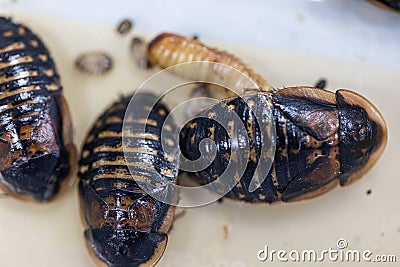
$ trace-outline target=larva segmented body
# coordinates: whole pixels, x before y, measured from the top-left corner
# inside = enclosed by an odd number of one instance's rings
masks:
[[[218,77],[225,87],[230,89],[240,95],[246,92],[246,89],[257,89],[260,91],[269,92],[273,90],[265,79],[237,57],[227,52],[209,47],[199,41],[170,33],[162,33],[153,39],[148,46],[148,56],[150,61],[162,68],[167,68],[182,63],[201,61],[224,64],[220,66],[209,64],[205,64],[198,68],[194,69],[189,67],[181,68],[175,68],[171,70],[173,73],[186,79],[193,80],[199,79],[199,73],[201,73],[201,80],[215,80],[215,77]],[[219,99],[221,92],[215,93],[210,89],[210,95]],[[226,92],[222,93],[222,97],[235,96],[231,92]],[[238,71],[234,71],[226,67],[228,66]]]
[[[179,147],[172,147],[175,152],[170,155],[166,154],[161,145],[161,131],[166,118],[169,112],[165,106],[159,102],[152,108],[151,102],[156,98],[149,94],[137,94],[135,97],[143,110],[152,110],[147,118],[137,114],[125,114],[131,97],[124,97],[112,105],[98,120],[89,133],[82,151],[79,175],[80,179],[79,188],[81,200],[81,205],[87,227],[85,235],[88,246],[98,259],[110,266],[129,266],[154,265],[161,257],[165,249],[167,241],[167,232],[171,226],[175,207],[156,200],[149,195],[138,185],[138,181],[149,183],[160,180],[164,183],[175,183],[178,171],[178,159]],[[177,140],[177,133],[172,132],[176,125],[164,125],[163,137],[173,140]],[[124,126],[130,127],[130,132],[125,135],[127,145],[123,152],[123,123],[125,115]],[[145,132],[138,130],[145,125]]]
[[[270,94],[247,95],[243,97],[222,100],[219,104],[208,107],[182,129],[180,137],[180,145],[183,155],[190,160],[197,160],[200,156],[199,143],[206,138],[212,139],[215,144],[216,155],[214,160],[206,169],[194,173],[201,183],[209,183],[219,178],[225,171],[233,153],[235,141],[229,138],[227,131],[237,132],[237,140],[248,140],[249,156],[240,162],[235,162],[235,166],[246,166],[244,173],[239,177],[239,170],[233,175],[242,180],[226,195],[230,198],[249,202],[270,203],[281,201],[288,202],[317,196],[329,190],[338,184],[347,185],[360,178],[376,161],[383,151],[387,140],[386,124],[378,111],[368,100],[352,91],[338,90],[336,94],[321,89],[309,87],[294,87],[282,89]],[[266,144],[261,140],[268,140],[268,136],[262,136],[259,125],[253,111],[262,109],[270,109],[276,130],[276,139],[271,141],[276,145],[273,164],[263,183],[259,184],[257,190],[250,192],[249,186],[252,179],[261,180],[255,174],[256,167],[260,162],[261,146]],[[229,118],[233,112],[237,114],[247,131],[241,132],[233,120],[228,123],[229,129],[225,131],[218,122],[219,117]],[[217,112],[219,105],[225,105],[230,109],[226,112]],[[266,98],[270,105],[258,104],[261,98]],[[216,184],[215,191],[219,192],[223,185]],[[211,146],[204,149],[204,151],[214,150]]]
[[[23,25],[14,23],[10,18],[0,17],[0,155],[0,187],[5,191],[19,198],[37,201],[49,201],[58,193],[62,183],[76,171],[76,155],[75,148],[72,143],[71,124],[69,113],[63,94],[59,76],[52,58],[42,41],[29,29]]]

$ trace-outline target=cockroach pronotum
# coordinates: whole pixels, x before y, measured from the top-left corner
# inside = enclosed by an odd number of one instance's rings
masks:
[[[199,148],[200,142],[205,139],[213,140],[215,149],[205,143],[205,151],[216,150],[216,156],[207,168],[193,173],[200,183],[206,184],[220,178],[228,164],[232,152],[245,136],[249,141],[249,157],[234,164],[246,167],[240,178],[238,173],[231,175],[241,180],[226,196],[230,198],[251,202],[273,203],[279,201],[286,202],[309,198],[322,194],[338,184],[347,185],[361,177],[376,161],[384,149],[387,138],[387,130],[384,120],[377,109],[366,99],[357,93],[347,90],[338,90],[336,94],[319,88],[307,87],[295,87],[278,90],[273,89],[259,76],[235,57],[227,53],[211,49],[195,40],[188,39],[177,35],[163,33],[150,42],[148,50],[150,59],[161,67],[166,68],[182,62],[205,61],[220,62],[243,71],[246,76],[260,85],[258,93],[247,93],[242,89],[233,86],[233,91],[246,93],[241,96],[229,97],[203,110],[198,116],[183,127],[180,136],[180,147],[183,155],[190,160],[197,160],[201,155]],[[271,156],[272,166],[266,177],[256,177],[263,181],[255,191],[249,189],[260,159],[262,140],[260,126],[253,110],[270,112],[276,135],[272,141],[275,145],[275,153]],[[245,131],[240,131],[233,121],[228,121],[229,131],[239,134],[238,140],[230,140],[228,133],[217,121],[218,117],[226,119],[229,113],[236,113],[241,120],[240,124],[245,125]],[[205,64],[211,70],[200,70],[189,75],[182,70],[174,74],[196,80],[203,80],[205,76],[213,72],[213,66]],[[238,83],[228,74],[225,85],[243,85]],[[228,111],[217,114],[222,106],[228,107]],[[249,103],[265,103],[252,108]],[[218,183],[215,187],[216,191],[222,190]]]
[[[51,201],[59,191],[61,186],[75,171],[77,163],[75,148],[72,142],[72,129],[68,108],[62,92],[62,88],[54,61],[42,41],[29,29],[23,25],[14,23],[10,18],[0,17],[0,161],[0,187],[9,194],[22,199],[29,199],[40,202]]]
[[[139,114],[133,114],[126,112],[131,97],[124,97],[112,105],[97,121],[89,133],[82,150],[79,173],[80,180],[79,188],[82,212],[87,228],[85,232],[86,241],[88,246],[100,263],[113,267],[132,266],[152,266],[158,262],[166,247],[167,235],[173,220],[175,207],[154,199],[149,195],[137,184],[141,181],[147,183],[162,181],[166,183],[175,183],[178,170],[177,162],[179,153],[177,138],[177,132],[173,132],[175,126],[166,122],[168,110],[160,101],[152,108],[151,104],[155,97],[149,94],[136,94],[136,98],[141,105],[140,109],[151,111],[146,119]],[[176,153],[167,154],[161,145],[161,130],[164,137],[172,140],[173,149]],[[127,146],[123,151],[123,123],[131,130],[124,136]],[[144,133],[139,130],[140,126],[145,127]]]
[[[400,12],[400,0],[367,0],[370,2],[380,7],[391,10],[392,11]]]
[[[230,198],[251,202],[264,202],[271,203],[279,201],[287,202],[315,197],[331,189],[340,183],[341,186],[348,185],[361,177],[377,160],[383,151],[386,143],[387,133],[385,122],[379,112],[367,99],[352,91],[342,89],[333,93],[322,89],[310,87],[290,87],[270,93],[263,93],[222,100],[219,104],[207,108],[198,115],[204,116],[192,120],[181,130],[180,145],[183,155],[191,161],[200,158],[199,144],[203,139],[210,138],[215,142],[216,156],[213,162],[205,169],[195,174],[201,183],[209,183],[221,176],[229,162],[233,145],[226,131],[215,121],[219,116],[228,117],[230,112],[237,114],[246,128],[246,132],[239,132],[233,122],[230,126],[230,130],[238,133],[238,139],[249,138],[250,157],[236,165],[247,166],[239,182],[226,196]],[[260,128],[253,110],[270,109],[276,132],[275,144],[276,148],[272,166],[264,182],[254,192],[249,192],[248,188],[260,159],[260,154],[262,143]],[[251,107],[248,103],[258,103],[258,98],[265,98],[269,105]],[[215,110],[223,104],[229,107],[229,112],[220,114]]]

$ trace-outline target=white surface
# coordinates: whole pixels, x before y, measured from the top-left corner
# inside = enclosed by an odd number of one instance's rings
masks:
[[[189,35],[196,33],[203,39],[220,40],[233,43],[259,45],[285,50],[296,51],[373,63],[396,66],[400,67],[400,33],[400,15],[395,13],[380,9],[363,0],[260,0],[252,1],[226,0],[214,1],[210,0],[194,1],[171,0],[165,1],[132,0],[128,1],[117,0],[113,1],[71,0],[67,1],[57,0],[1,0],[2,5],[11,11],[17,10],[37,14],[43,14],[73,18],[82,20],[104,22],[112,25],[123,16],[131,17],[135,22],[135,27],[148,32],[173,31]],[[381,44],[385,43],[384,50]]]
[[[172,1],[168,3],[140,1],[40,1],[18,0],[0,2],[4,11],[14,15],[16,19],[24,21],[41,36],[53,53],[63,79],[65,92],[70,104],[76,130],[75,139],[79,148],[89,126],[102,110],[122,92],[129,92],[141,84],[151,73],[138,70],[129,59],[128,48],[129,38],[122,38],[114,33],[115,24],[123,17],[131,17],[135,22],[134,36],[146,32],[152,35],[167,30],[189,35],[196,33],[206,42],[218,45],[235,53],[253,66],[277,87],[293,85],[309,85],[322,76],[328,77],[330,89],[342,87],[355,89],[375,103],[382,112],[388,124],[390,139],[385,153],[378,163],[361,181],[347,188],[339,188],[321,197],[306,202],[269,206],[254,206],[226,201],[195,209],[189,209],[184,217],[176,221],[170,235],[167,249],[159,266],[278,266],[283,264],[257,261],[256,253],[266,245],[273,249],[315,249],[319,251],[335,246],[338,238],[346,238],[350,249],[370,249],[376,254],[396,254],[400,261],[400,224],[398,162],[400,125],[397,120],[400,78],[400,34],[400,15],[378,9],[363,1],[350,0],[312,1],[288,0],[254,1],[250,6],[238,1],[202,1],[190,5],[183,1]],[[79,216],[75,187],[71,187],[55,202],[45,206],[31,205],[7,199],[0,200],[0,248],[1,266],[95,266],[86,251],[82,235],[83,229]],[[116,64],[109,76],[91,78],[83,75],[74,69],[73,62],[79,52],[101,48],[113,54]],[[224,238],[223,225],[228,227],[228,236]],[[367,189],[372,189],[372,195],[366,196]],[[298,263],[297,266],[309,266],[309,263]]]

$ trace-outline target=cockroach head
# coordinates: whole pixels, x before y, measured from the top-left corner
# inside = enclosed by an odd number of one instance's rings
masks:
[[[352,91],[346,90],[338,90],[336,93],[336,99],[339,110],[340,130],[340,141],[341,169],[342,175],[340,181],[341,185],[347,185],[358,179],[372,167],[384,150],[387,140],[387,128],[384,120],[382,116],[375,106],[364,97]]]
[[[115,229],[110,226],[103,226],[105,227],[94,229],[89,229],[85,231],[86,240],[89,246],[96,256],[111,267],[134,266],[152,266],[158,262],[165,249],[167,241],[167,235],[163,233],[142,232],[131,229]]]
[[[24,198],[32,199],[38,202],[47,202],[53,199],[59,191],[61,181],[57,179],[57,176],[65,172],[65,166],[60,166],[59,162],[63,159],[61,153],[55,152],[52,153],[40,155],[24,160],[20,160],[13,162],[12,166],[2,171],[0,177],[0,181],[6,189],[12,193]]]

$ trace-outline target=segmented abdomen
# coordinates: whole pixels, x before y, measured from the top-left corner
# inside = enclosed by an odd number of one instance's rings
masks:
[[[270,105],[258,104],[258,108],[250,107],[252,103],[257,102],[260,97],[250,95],[242,98],[227,99],[220,102],[230,108],[228,113],[218,111],[217,105],[209,108],[183,127],[180,137],[180,145],[183,155],[190,160],[194,160],[200,157],[200,141],[206,138],[212,139],[216,145],[216,156],[213,162],[204,170],[194,173],[201,183],[209,183],[217,179],[225,172],[232,155],[232,150],[238,150],[237,145],[232,145],[234,141],[229,138],[228,134],[217,121],[223,117],[228,117],[230,112],[235,112],[241,120],[240,122],[245,128],[245,132],[239,130],[239,125],[230,120],[231,124],[227,131],[238,132],[238,140],[244,140],[246,136],[249,141],[249,155],[243,162],[234,162],[238,167],[247,165],[242,176],[236,172],[234,176],[242,179],[226,196],[230,198],[253,203],[260,202],[272,203],[278,201],[292,201],[315,196],[331,188],[337,181],[340,166],[335,166],[336,172],[326,166],[332,162],[336,162],[339,157],[339,146],[338,133],[320,142],[297,126],[282,113],[279,109],[274,106],[271,95],[264,94]],[[269,132],[262,133],[259,127],[265,127],[265,122],[258,122],[255,112],[260,113],[270,113],[275,133],[275,140],[268,140],[274,135]],[[269,159],[273,162],[271,168],[265,177],[258,177],[256,171],[258,164],[266,164]],[[261,156],[261,151],[275,144],[275,154]],[[255,185],[260,187],[251,193],[249,189],[252,179],[255,179]],[[264,183],[259,183],[260,178],[265,178]],[[220,191],[217,184],[215,190]],[[200,118],[202,115],[209,118]]]
[[[58,192],[61,182],[70,174],[73,163],[69,162],[74,152],[70,130],[70,120],[66,104],[62,94],[62,89],[54,61],[42,41],[29,29],[23,25],[14,23],[9,18],[0,17],[0,149],[3,158],[0,162],[0,169],[3,175],[1,186],[12,194],[22,198],[31,197],[38,201],[48,201]]]
[[[211,81],[220,83],[227,88],[232,90],[241,95],[245,89],[258,89],[262,91],[272,91],[271,87],[268,82],[240,59],[230,53],[209,47],[198,41],[178,35],[169,33],[163,33],[154,38],[150,43],[148,47],[148,56],[150,61],[162,68],[167,68],[182,63],[201,61],[224,64],[224,66],[219,66],[211,64],[206,64],[167,69],[177,75],[187,79],[199,81]],[[233,95],[225,93],[226,97]],[[237,72],[229,68],[237,69]]]
[[[167,154],[161,145],[161,130],[168,114],[167,108],[161,103],[157,103],[152,110],[152,103],[155,97],[148,94],[138,94],[135,98],[143,111],[151,111],[148,118],[136,113],[128,113],[125,118],[124,136],[126,145],[123,150],[123,122],[129,101],[132,97],[126,97],[113,104],[97,121],[88,136],[84,145],[80,162],[80,192],[83,211],[88,228],[85,233],[87,242],[98,258],[112,266],[135,266],[145,262],[149,263],[158,261],[164,251],[166,242],[166,234],[172,223],[174,207],[156,200],[149,195],[138,185],[138,181],[153,184],[161,183],[166,184],[174,184],[176,179],[178,170],[177,164],[179,148],[172,149],[173,154]],[[174,125],[169,124],[164,127],[163,138],[175,140]]]
[[[0,46],[0,94],[1,114],[0,120],[1,124],[0,129],[0,134],[2,134],[12,125],[20,126],[38,124],[45,110],[46,103],[49,95],[61,90],[59,79],[54,63],[42,41],[28,29],[25,26],[13,23],[9,20],[4,18],[0,18],[1,31]],[[13,143],[13,147],[18,149],[22,145],[17,143]],[[22,155],[27,152],[22,149],[21,150]]]

